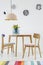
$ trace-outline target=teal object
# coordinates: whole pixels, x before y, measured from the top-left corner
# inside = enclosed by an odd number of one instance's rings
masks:
[[[19,30],[17,29],[13,29],[13,34],[19,34]]]
[[[31,65],[34,65],[34,61],[31,61]]]

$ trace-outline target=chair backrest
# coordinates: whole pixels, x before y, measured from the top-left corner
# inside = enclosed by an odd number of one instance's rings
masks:
[[[5,34],[2,34],[2,46],[4,46],[4,40]]]
[[[35,41],[35,45],[37,42],[39,46],[40,38],[40,34],[34,33],[33,38],[34,36]]]

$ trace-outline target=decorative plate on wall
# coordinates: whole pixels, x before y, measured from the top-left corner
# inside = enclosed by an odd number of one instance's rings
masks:
[[[36,7],[37,10],[41,10],[41,4],[37,4]]]
[[[28,16],[29,12],[28,10],[24,10],[23,13],[25,16]]]
[[[6,14],[5,10],[3,13]]]

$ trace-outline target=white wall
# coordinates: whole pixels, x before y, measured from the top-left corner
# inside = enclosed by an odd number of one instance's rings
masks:
[[[3,13],[5,10],[8,14],[10,11],[10,0],[0,0],[0,44],[1,42],[1,34],[4,33],[7,35],[12,34],[12,27],[14,24],[18,24],[20,27],[20,34],[33,34],[35,32],[40,33],[41,37],[41,42],[40,43],[42,51],[43,51],[43,47],[42,49],[43,45],[43,0],[12,0],[12,4],[15,4],[16,5],[16,9],[12,10],[17,16],[18,20],[16,21],[5,21],[4,18],[5,20],[7,13],[5,16]],[[29,11],[29,15],[28,16],[24,16],[23,13],[24,8],[25,9],[28,9]],[[39,4],[37,3],[42,4],[42,9],[40,10],[36,10],[36,4]]]

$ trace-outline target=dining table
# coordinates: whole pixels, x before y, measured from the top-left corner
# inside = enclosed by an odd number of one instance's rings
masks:
[[[30,42],[32,43],[32,35],[30,34],[10,34],[9,37],[9,42],[10,42],[12,37],[16,37],[16,47],[15,51],[16,49],[15,55],[17,58],[17,49],[18,45],[17,47],[18,42],[18,38],[22,37],[21,38],[22,40],[22,44],[23,54],[24,52],[24,38],[26,37],[30,38]]]

